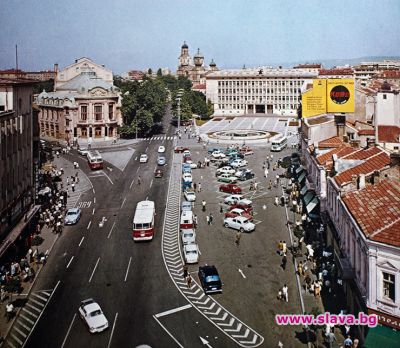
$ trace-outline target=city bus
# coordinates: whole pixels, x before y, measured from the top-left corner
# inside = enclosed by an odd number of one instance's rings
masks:
[[[282,135],[283,136],[278,137],[276,140],[272,141],[271,146],[271,151],[280,151],[287,147],[287,137]]]
[[[103,169],[103,160],[100,154],[97,150],[93,150],[95,151],[89,151],[87,155],[88,164],[89,166],[92,170]]]
[[[155,209],[155,205],[153,201],[142,201],[138,202],[136,207],[135,214],[133,220],[133,241],[139,241],[152,240],[154,236],[154,225]]]

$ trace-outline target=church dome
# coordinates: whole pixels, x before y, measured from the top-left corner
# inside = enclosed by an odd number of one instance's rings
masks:
[[[198,48],[197,52],[194,56],[194,58],[204,58],[204,56],[200,53],[200,49]]]
[[[216,64],[213,59],[212,59],[209,65],[211,67],[216,67]]]
[[[188,44],[187,46],[186,42],[185,40],[181,48],[184,49],[188,49]]]

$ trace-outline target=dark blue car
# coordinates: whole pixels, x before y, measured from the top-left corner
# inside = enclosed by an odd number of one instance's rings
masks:
[[[218,272],[215,266],[211,265],[211,266],[207,265],[205,266],[199,267],[198,276],[205,293],[207,294],[219,292],[222,292],[222,283]]]

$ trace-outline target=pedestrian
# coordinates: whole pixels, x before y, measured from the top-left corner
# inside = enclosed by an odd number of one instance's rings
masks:
[[[203,198],[202,203],[202,211],[205,212],[206,210],[206,202]]]
[[[208,214],[206,217],[207,225],[210,225],[210,218]]]
[[[285,283],[282,289],[282,293],[284,298],[285,298],[286,302],[288,302],[288,288],[286,284]]]
[[[185,280],[188,275],[188,269],[187,265],[184,265],[183,268],[183,277]]]
[[[283,241],[282,246],[282,252],[284,255],[287,251],[287,246],[286,241]]]
[[[287,261],[287,257],[286,254],[283,254],[282,259],[281,266],[284,271],[286,268]]]
[[[271,190],[272,188],[272,180],[270,180],[269,183],[268,189]]]
[[[242,232],[238,231],[235,236],[235,240],[234,242],[236,246],[239,246],[241,237],[241,233]]]
[[[276,181],[278,185],[280,181],[280,176],[278,175],[276,175]]]
[[[306,286],[305,284],[306,288],[306,292],[307,291],[310,289],[311,283],[311,278],[309,274],[307,273],[304,280],[305,280]]]
[[[197,228],[198,222],[197,215],[194,215],[193,218],[194,228]]]
[[[220,212],[222,215],[223,211],[223,206],[221,201],[220,203]]]
[[[283,254],[282,251],[283,245],[283,241],[280,240],[278,244],[278,249],[277,251],[280,256],[284,255]]]
[[[73,183],[71,184],[72,192],[75,192],[75,183]]]
[[[265,169],[264,172],[264,177],[267,178],[268,177],[268,173],[269,173],[268,169]]]
[[[279,204],[279,200],[278,196],[275,196],[275,203],[274,203],[277,207]]]
[[[67,176],[66,181],[67,187],[69,184],[69,176],[68,178]]]
[[[281,206],[285,206],[285,198],[283,194],[280,199],[281,205]]]
[[[213,222],[213,216],[210,212],[209,216],[209,220],[211,226]]]
[[[302,276],[304,275],[304,271],[302,261],[300,261],[297,267],[298,274],[301,276]]]
[[[350,335],[348,335],[346,339],[345,339],[343,343],[345,348],[349,348],[352,347],[353,343],[353,342],[350,337]]]
[[[258,186],[258,183],[256,182],[254,182],[254,191],[256,191]]]
[[[320,297],[320,292],[321,288],[319,283],[320,282],[316,281],[314,283],[314,296],[316,297]]]
[[[137,179],[138,185],[141,185],[141,179],[140,174]]]
[[[186,279],[187,283],[187,287],[190,288],[191,288],[192,280],[191,276],[192,275],[188,274]]]
[[[6,306],[6,310],[7,322],[9,322],[13,315],[14,307],[12,303],[10,301]]]
[[[198,192],[201,192],[201,183],[198,183]]]
[[[194,183],[193,184],[194,191],[196,191],[197,187],[197,185],[198,184]]]
[[[335,334],[333,332],[329,332],[325,337],[326,343],[328,343],[328,347],[331,348],[332,348],[334,343],[336,340]]]

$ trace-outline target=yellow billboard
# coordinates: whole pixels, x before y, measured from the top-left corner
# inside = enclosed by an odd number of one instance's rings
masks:
[[[302,117],[309,117],[325,113],[353,113],[355,108],[354,95],[354,79],[315,79],[313,82],[313,88],[302,94]]]

